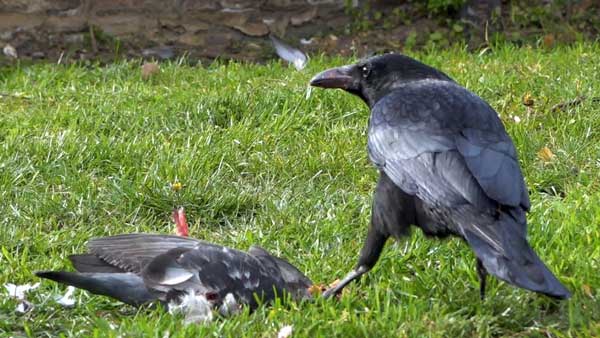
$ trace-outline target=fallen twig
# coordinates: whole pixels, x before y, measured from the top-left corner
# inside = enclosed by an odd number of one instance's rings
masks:
[[[89,25],[89,31],[91,44],[92,50],[95,53],[99,52],[98,51],[96,38],[95,37],[93,25]]]
[[[16,94],[4,93],[0,93],[0,97],[13,98],[26,100],[30,99],[30,97],[23,95]]]
[[[586,96],[580,96],[576,98],[575,99],[561,102],[552,106],[551,110],[552,112],[563,111],[578,105],[584,102],[587,98]],[[589,99],[593,102],[600,102],[600,97],[596,97]]]

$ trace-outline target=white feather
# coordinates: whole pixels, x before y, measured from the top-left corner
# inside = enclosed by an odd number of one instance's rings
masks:
[[[270,36],[270,37],[278,55],[285,60],[294,66],[298,70],[302,70],[306,65],[308,61],[307,55],[300,50],[289,45],[274,36]]]
[[[61,305],[65,307],[72,307],[75,303],[75,299],[73,296],[76,289],[74,286],[69,286],[68,285],[67,290],[63,296],[56,300]]]
[[[233,295],[234,294],[228,293],[222,303],[219,309],[220,314],[224,316],[228,316],[233,315],[240,313],[241,309],[240,305],[238,303]]]
[[[168,309],[170,314],[180,313],[184,315],[184,324],[200,323],[201,324],[210,322],[213,318],[212,305],[203,294],[198,295],[192,290],[188,290],[180,299],[180,303],[178,304],[172,302],[168,304]]]

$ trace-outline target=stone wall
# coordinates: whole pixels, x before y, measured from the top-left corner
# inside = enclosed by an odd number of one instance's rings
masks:
[[[454,42],[467,42],[470,49],[478,49],[488,45],[488,37],[500,38],[520,44],[527,43],[549,47],[555,43],[570,43],[582,38],[596,39],[600,33],[599,0],[575,0],[566,2],[555,0],[466,0],[462,8],[436,14],[432,12],[424,1],[374,0],[63,0],[0,0],[0,49],[4,49],[4,55],[18,54],[19,59],[79,60],[96,59],[109,61],[117,57],[140,57],[163,59],[186,55],[191,59],[232,58],[242,60],[261,60],[275,56],[267,35],[273,34],[310,53],[321,52],[332,54],[365,56],[375,52],[390,50],[398,51],[425,45],[443,48]],[[13,60],[0,54],[0,65]]]
[[[307,42],[313,35],[326,36],[328,32],[344,26],[350,19],[345,13],[346,0],[117,0],[0,0],[0,46],[9,44],[16,48],[21,58],[57,58],[57,54],[66,52],[79,58],[94,57],[103,54],[113,55],[116,51],[130,56],[141,55],[167,58],[186,53],[193,57],[229,57],[254,60],[264,56],[268,42],[267,36],[272,33],[299,44],[303,37]]]

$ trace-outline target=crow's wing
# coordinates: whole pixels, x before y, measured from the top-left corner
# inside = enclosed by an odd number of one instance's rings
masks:
[[[435,80],[424,80],[411,83],[395,89],[372,107],[369,130],[368,145],[370,158],[377,165],[402,189],[408,193],[414,194],[431,204],[452,207],[467,203],[482,209],[493,209],[498,204],[529,210],[529,200],[514,146],[495,111],[478,96],[452,82]]]
[[[201,243],[205,245],[212,245],[212,244],[187,237],[152,234],[126,234],[92,239],[87,244],[89,252],[110,264],[126,271],[136,273],[140,273],[146,264],[158,255],[163,254],[174,248],[181,248],[190,249]]]

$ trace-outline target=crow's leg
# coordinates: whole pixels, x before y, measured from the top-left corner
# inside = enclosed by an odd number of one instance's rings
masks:
[[[382,234],[371,224],[365,243],[362,248],[358,264],[355,269],[351,271],[335,286],[327,290],[323,293],[323,297],[328,298],[341,292],[344,287],[354,280],[358,278],[373,268],[381,253],[388,236]]]
[[[362,275],[371,270],[378,260],[387,239],[391,236],[399,238],[409,233],[409,229],[410,225],[415,223],[415,210],[414,197],[407,194],[398,188],[384,172],[381,172],[375,192],[371,216],[371,224],[357,264],[354,270],[350,271],[336,286],[331,288],[324,292],[323,297],[329,297],[338,293],[347,285],[354,280],[358,279]]]
[[[476,260],[476,268],[480,283],[480,296],[481,300],[485,300],[486,279],[486,278],[488,274],[480,259],[478,257]]]

